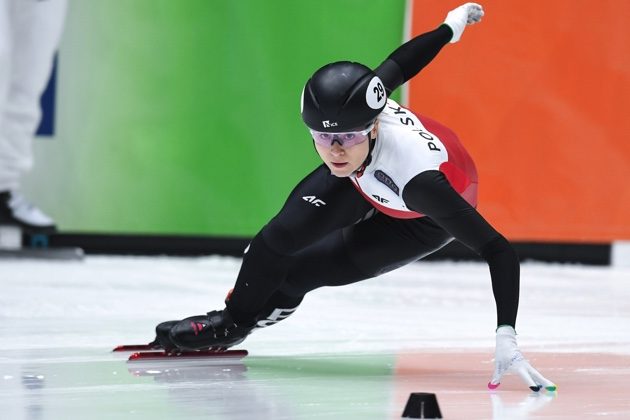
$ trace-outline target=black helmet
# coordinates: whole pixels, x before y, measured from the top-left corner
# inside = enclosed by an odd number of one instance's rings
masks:
[[[307,82],[302,93],[302,117],[305,123],[310,129],[326,132],[343,132],[366,128],[381,112],[385,106],[387,97],[382,81],[371,69],[359,63],[344,61],[329,64],[317,70]]]

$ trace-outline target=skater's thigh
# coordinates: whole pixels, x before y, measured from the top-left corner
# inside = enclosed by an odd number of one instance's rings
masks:
[[[373,218],[357,224],[351,229],[344,230],[344,242],[351,260],[364,272],[371,277],[380,275],[412,262],[416,261],[440,249],[452,240],[452,236],[428,217],[413,219],[395,219],[378,212]]]
[[[352,283],[379,275],[419,259],[439,249],[452,240],[451,236],[428,218],[406,220],[396,219],[378,213],[371,218],[327,235],[312,245],[295,254],[285,283],[282,288],[285,293],[296,296],[322,286],[338,286]]]

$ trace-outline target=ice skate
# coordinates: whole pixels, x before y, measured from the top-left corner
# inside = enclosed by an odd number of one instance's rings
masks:
[[[232,318],[228,311],[224,310],[212,311],[204,315],[193,316],[182,320],[173,326],[170,331],[169,338],[172,343],[180,349],[185,350],[196,350],[209,349],[224,350],[243,342],[253,329],[256,324],[246,325],[237,325]]]
[[[157,340],[165,345],[171,346],[167,350],[176,347],[183,350],[197,350],[201,349],[224,350],[239,344],[254,330],[270,326],[287,318],[294,313],[303,298],[293,298],[277,293],[270,300],[260,312],[256,318],[255,322],[250,325],[236,325],[227,309],[219,311],[212,311],[205,315],[189,317],[179,322],[175,321],[169,321],[159,324],[156,330]],[[232,292],[230,289],[225,299],[226,308],[229,303]],[[165,334],[166,330],[170,331],[168,338]]]
[[[55,224],[51,217],[47,215],[41,210],[26,200],[24,196],[18,192],[14,191],[4,191],[0,193],[0,225],[13,225],[18,226],[28,233],[34,233],[49,234],[55,232],[56,228]]]
[[[227,350],[227,346],[217,347],[210,347],[191,350],[178,347],[170,338],[170,332],[173,326],[177,325],[181,321],[177,320],[172,320],[160,323],[156,327],[156,338],[151,342],[147,344],[132,344],[120,345],[114,348],[112,352],[134,352],[128,357],[128,362],[152,360],[173,361],[193,358],[197,359],[206,357],[211,358],[215,358],[230,359],[234,358],[241,359],[249,353],[245,350]]]

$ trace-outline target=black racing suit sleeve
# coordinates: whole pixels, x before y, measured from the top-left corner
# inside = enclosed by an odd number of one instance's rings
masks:
[[[454,190],[442,172],[435,170],[430,170],[421,173],[413,178],[404,188],[402,196],[408,208],[424,214],[433,220],[455,238],[473,250],[488,262],[497,312],[497,325],[510,325],[515,327],[519,300],[520,268],[519,260],[515,251],[508,241],[498,232],[467,202]]]
[[[388,93],[390,93],[420,72],[425,66],[429,64],[446,44],[452,39],[453,33],[451,28],[444,24],[434,30],[415,37],[403,44],[390,54],[386,60],[374,70],[375,72],[383,82]]]

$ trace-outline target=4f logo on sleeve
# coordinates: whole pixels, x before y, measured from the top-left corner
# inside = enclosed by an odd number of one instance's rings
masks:
[[[315,196],[303,196],[302,199],[318,207],[326,205],[326,203]]]

